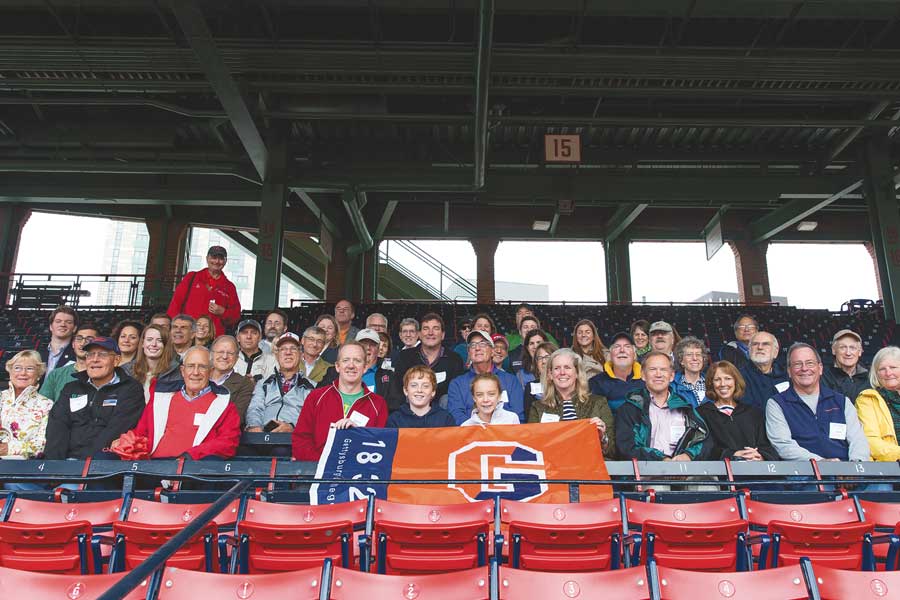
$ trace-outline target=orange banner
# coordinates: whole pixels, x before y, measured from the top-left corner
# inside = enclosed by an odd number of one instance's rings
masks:
[[[500,425],[429,429],[400,429],[391,469],[391,479],[442,479],[493,480],[489,483],[410,485],[389,485],[387,497],[392,501],[423,504],[442,504],[468,502],[499,496],[503,498],[545,503],[564,503],[570,500],[569,485],[541,483],[541,479],[584,480],[609,480],[603,457],[597,428],[584,419],[564,422],[520,425]],[[606,485],[581,485],[580,500],[587,501],[612,498],[612,488]],[[535,479],[525,483],[510,483],[505,480]]]

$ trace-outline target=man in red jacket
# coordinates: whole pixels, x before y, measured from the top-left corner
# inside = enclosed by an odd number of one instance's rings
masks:
[[[184,380],[158,385],[152,398],[133,432],[135,436],[147,438],[151,458],[172,458],[181,456],[195,460],[200,460],[209,457],[229,458],[235,455],[240,439],[240,418],[227,389],[210,382],[210,354],[207,348],[196,346],[187,351],[180,369]],[[118,439],[111,446],[117,446]]]
[[[292,436],[293,457],[298,460],[314,461],[319,459],[331,428],[342,429],[352,427],[385,427],[389,409],[384,398],[370,391],[361,381],[366,368],[366,353],[362,345],[355,341],[348,341],[340,347],[335,367],[339,377],[331,385],[314,390],[306,397]]]
[[[189,272],[177,286],[167,311],[168,315],[173,318],[180,313],[188,314],[195,318],[205,315],[210,316],[214,324],[216,337],[222,335],[239,320],[241,309],[240,301],[234,284],[227,279],[223,272],[224,267],[227,262],[227,252],[222,246],[211,246],[207,255],[207,268],[194,272]]]

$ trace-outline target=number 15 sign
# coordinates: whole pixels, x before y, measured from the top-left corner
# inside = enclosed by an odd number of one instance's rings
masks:
[[[545,146],[545,162],[550,163],[579,163],[581,160],[581,140],[580,135],[576,134],[567,135],[547,134],[544,136]]]

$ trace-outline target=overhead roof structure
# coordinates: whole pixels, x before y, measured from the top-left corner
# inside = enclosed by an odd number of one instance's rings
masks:
[[[871,136],[887,137],[890,164],[896,165],[900,138],[900,3],[894,1],[674,0],[417,0],[263,0],[255,2],[210,0],[5,0],[0,13],[0,203],[30,203],[43,210],[137,218],[167,213],[197,224],[253,228],[246,211],[260,206],[260,187],[271,159],[269,137],[274,130],[286,134],[286,184],[292,189],[284,228],[318,235],[323,221],[355,244],[362,229],[386,238],[498,236],[513,239],[598,239],[628,232],[629,239],[702,239],[704,225],[725,205],[726,235],[763,240],[869,240],[868,209],[862,197],[861,143]],[[583,144],[578,165],[551,165],[544,162],[544,134],[578,134]],[[821,224],[815,232],[798,232],[794,224],[814,213]],[[534,220],[552,221],[549,231],[535,231]]]

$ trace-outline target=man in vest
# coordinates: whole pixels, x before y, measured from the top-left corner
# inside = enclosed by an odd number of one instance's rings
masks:
[[[766,427],[769,438],[782,460],[798,460],[865,461],[870,459],[869,445],[853,404],[847,397],[820,384],[823,368],[820,356],[809,344],[795,343],[789,350],[787,356],[790,384],[787,389],[772,396],[766,404]]]

